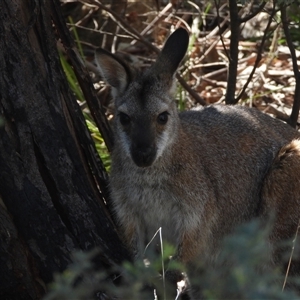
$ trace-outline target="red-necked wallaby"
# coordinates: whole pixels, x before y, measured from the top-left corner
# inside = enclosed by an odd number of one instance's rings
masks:
[[[155,63],[146,72],[136,73],[115,56],[100,49],[96,51],[96,62],[103,77],[111,87],[115,105],[114,130],[115,145],[112,154],[112,163],[110,185],[115,212],[128,245],[137,252],[142,252],[160,226],[163,238],[177,248],[176,258],[185,263],[194,262],[198,259],[210,261],[219,253],[219,241],[236,226],[253,218],[266,215],[270,212],[275,213],[275,224],[269,240],[273,242],[294,236],[297,228],[300,216],[300,147],[299,134],[290,126],[255,109],[240,106],[210,105],[198,110],[179,113],[172,97],[174,86],[174,75],[186,52],[189,38],[186,30],[178,29],[169,37]]]

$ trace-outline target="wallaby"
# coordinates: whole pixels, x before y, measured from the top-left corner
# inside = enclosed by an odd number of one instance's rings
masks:
[[[264,217],[273,212],[275,216],[274,229],[271,234],[270,241],[275,244],[278,240],[294,237],[300,217],[300,137],[297,131],[286,124],[252,108],[240,106],[210,105],[197,110],[178,113],[176,104],[172,97],[174,89],[174,75],[187,50],[189,38],[187,30],[179,28],[169,37],[155,63],[146,71],[136,73],[115,56],[101,49],[97,50],[95,55],[98,68],[105,81],[111,86],[115,105],[114,124],[114,145],[110,181],[111,194],[115,212],[126,242],[133,251],[142,255],[145,246],[161,226],[163,239],[176,246],[176,259],[188,265],[198,260],[213,261],[219,252],[219,241],[237,225],[257,217]]]

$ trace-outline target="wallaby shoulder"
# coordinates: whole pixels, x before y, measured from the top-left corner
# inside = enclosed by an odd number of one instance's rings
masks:
[[[212,105],[200,109],[180,113],[182,132],[188,142],[187,146],[183,143],[174,147],[182,148],[174,152],[179,156],[174,160],[181,160],[185,156],[190,156],[189,160],[195,162],[189,169],[189,178],[197,178],[198,169],[204,170],[205,178],[211,184],[215,199],[217,199],[219,208],[226,210],[228,203],[232,201],[232,219],[239,217],[246,219],[248,214],[253,213],[259,208],[261,188],[264,178],[271,167],[281,148],[300,136],[298,132],[288,125],[265,114],[253,108],[238,106]]]
[[[219,127],[220,132],[224,131],[239,135],[242,134],[256,134],[258,139],[258,140],[266,137],[273,138],[285,141],[296,137],[300,135],[297,131],[287,124],[271,117],[266,114],[261,112],[256,109],[238,105],[211,105],[183,112],[179,114],[183,124],[194,124],[195,126],[199,126],[204,130],[216,130],[216,127]],[[214,133],[218,136],[218,132]]]

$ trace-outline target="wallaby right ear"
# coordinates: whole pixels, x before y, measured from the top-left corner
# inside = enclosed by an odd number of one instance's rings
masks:
[[[115,97],[125,91],[125,90],[129,83],[131,77],[131,73],[127,65],[114,55],[99,47],[95,52],[95,61],[97,65],[97,68],[103,78],[112,88],[112,93],[113,97]]]
[[[166,74],[166,73],[170,76],[174,75],[181,61],[186,53],[189,42],[189,36],[188,31],[182,28],[179,28],[173,32],[167,40],[153,67],[154,72],[158,73],[158,74],[162,73]]]

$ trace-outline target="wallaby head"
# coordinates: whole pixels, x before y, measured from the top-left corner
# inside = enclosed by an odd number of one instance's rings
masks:
[[[174,76],[178,67],[186,52],[188,44],[189,38],[187,31],[181,28],[173,33],[166,42],[162,50],[155,63],[145,72],[135,74],[121,61],[118,58],[102,49],[96,50],[96,62],[100,72],[104,79],[112,88],[112,93],[115,104],[115,135],[116,142],[121,144],[127,155],[131,157],[134,163],[139,167],[147,167],[152,165],[162,154],[167,147],[174,141],[179,123],[179,119],[175,103],[173,100],[174,80]]]

